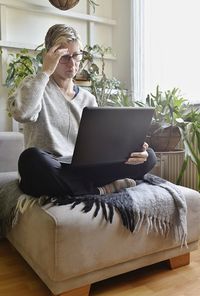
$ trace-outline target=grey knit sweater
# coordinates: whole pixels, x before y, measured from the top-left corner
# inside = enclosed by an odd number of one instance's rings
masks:
[[[78,93],[70,102],[65,98],[60,89],[55,82],[44,73],[42,71],[35,76],[27,77],[23,82],[15,94],[8,99],[8,108],[15,120],[24,124],[25,147],[37,147],[50,152],[57,156],[61,156],[72,157],[78,130],[83,108],[86,106],[97,106],[95,97],[85,89],[80,88]]]

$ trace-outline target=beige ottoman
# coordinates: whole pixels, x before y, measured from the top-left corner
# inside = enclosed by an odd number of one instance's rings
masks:
[[[100,213],[96,218],[93,218],[93,211],[86,214],[81,212],[82,205],[78,206],[72,210],[67,206],[39,207],[35,205],[21,216],[19,222],[7,236],[10,241],[27,261],[46,284],[54,295],[79,296],[87,296],[89,293],[90,285],[95,282],[104,279],[164,260],[169,259],[172,267],[190,263],[188,253],[197,248],[200,235],[200,194],[193,190],[182,187],[180,187],[186,198],[188,209],[188,247],[180,248],[179,244],[175,242],[173,238],[169,236],[165,238],[155,233],[146,234],[146,225],[143,225],[139,232],[133,234],[122,225],[120,218],[116,212],[115,214],[113,224],[110,224],[105,221]],[[0,184],[3,184],[16,178],[17,159],[24,148],[23,141],[23,135],[19,133],[9,132],[0,132]]]
[[[172,267],[189,263],[189,252],[197,248],[200,235],[200,194],[193,190],[184,187],[180,187],[186,198],[188,209],[188,248],[180,246],[170,235],[166,238],[153,232],[147,235],[145,224],[138,233],[132,233],[123,226],[118,213],[115,213],[113,223],[111,224],[103,219],[101,213],[95,218],[93,218],[93,210],[86,214],[81,212],[82,205],[77,206],[75,209],[71,210],[69,205],[61,206],[46,206],[41,208],[36,205],[24,213],[20,218],[19,222],[8,235],[9,240],[27,261],[52,292],[55,295],[78,295],[83,296],[89,294],[90,285],[95,282],[164,260],[169,259]]]

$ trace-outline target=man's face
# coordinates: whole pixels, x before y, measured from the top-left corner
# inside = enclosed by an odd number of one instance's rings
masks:
[[[63,78],[72,78],[77,74],[82,56],[81,50],[79,45],[78,42],[74,42],[73,41],[63,44],[61,44],[60,48],[64,48],[68,49],[68,54],[61,57],[59,62],[55,71],[57,74]]]

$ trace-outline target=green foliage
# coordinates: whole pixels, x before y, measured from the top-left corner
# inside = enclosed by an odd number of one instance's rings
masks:
[[[98,105],[101,106],[109,105],[112,106],[131,106],[132,102],[120,81],[115,78],[108,78],[105,72],[106,63],[104,57],[112,52],[111,48],[102,46],[95,44],[97,45],[91,46],[85,46],[83,58],[80,64],[80,68],[79,75],[83,75],[86,79],[91,81],[91,91],[95,96],[97,100]],[[24,49],[16,53],[10,53],[9,56],[10,61],[7,68],[7,72],[6,85],[9,89],[9,95],[11,95],[19,85],[24,78],[29,75],[34,75],[38,72],[42,65],[42,59],[44,50],[43,44],[37,47],[34,52]],[[94,62],[98,59],[100,65]]]
[[[10,61],[7,68],[7,75],[5,83],[6,85],[9,89],[9,95],[11,95],[19,85],[24,78],[29,75],[33,75],[37,73],[40,68],[42,64],[42,57],[43,49],[41,50],[37,53],[35,55],[30,53],[28,49],[23,49],[19,52],[15,53],[10,53],[9,56]]]
[[[183,120],[183,116],[187,111],[189,106],[189,102],[182,96],[180,91],[178,88],[174,88],[171,90],[163,91],[165,92],[161,91],[160,90],[158,85],[156,88],[156,93],[154,94],[151,93],[147,95],[146,101],[144,105],[147,106],[156,108],[155,109],[155,114],[154,112],[153,122],[159,124],[160,127],[166,127],[171,125],[173,126],[177,126]],[[139,102],[140,106],[142,102]],[[137,101],[136,104],[138,104],[139,103]]]
[[[93,12],[95,12],[96,6],[99,6],[99,4],[98,4],[93,0],[88,0],[89,5],[91,5],[93,9]]]
[[[95,44],[94,46],[87,45],[84,49],[84,53],[83,58],[80,65],[80,75],[82,74],[87,79],[91,81],[91,92],[96,96],[97,102],[99,106],[104,106],[108,105],[113,106],[131,106],[132,102],[124,89],[124,88],[120,81],[115,78],[116,77],[111,78],[107,77],[105,70],[106,64],[105,58],[107,54],[111,54],[113,50],[109,47],[106,47]],[[100,64],[100,67],[95,61],[98,60]]]
[[[155,110],[150,136],[160,130],[170,126],[177,126],[179,129],[184,149],[184,161],[177,180],[177,184],[180,184],[182,178],[187,167],[189,160],[191,160],[195,165],[197,170],[198,176],[198,188],[200,191],[200,110],[190,105],[189,101],[182,96],[180,90],[177,88],[163,92],[159,90],[159,86],[157,86],[155,94],[149,94],[146,99],[146,103],[137,102],[136,100],[135,104],[139,106],[150,106],[155,108]]]
[[[185,156],[183,164],[176,183],[180,184],[182,178],[185,170],[190,159],[193,163],[194,163],[197,170],[198,178],[198,189],[200,192],[200,112],[198,108],[191,107],[185,116],[183,121],[181,122],[180,122],[179,126],[184,146]]]

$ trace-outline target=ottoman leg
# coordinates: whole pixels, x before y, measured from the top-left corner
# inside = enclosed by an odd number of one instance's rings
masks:
[[[190,253],[187,253],[182,255],[169,259],[169,264],[171,269],[173,269],[183,266],[188,265],[190,262]]]
[[[56,296],[89,296],[90,286],[91,285],[89,285],[82,287],[78,288],[65,292],[62,293],[57,295]],[[54,296],[56,295],[52,294],[52,296]]]

